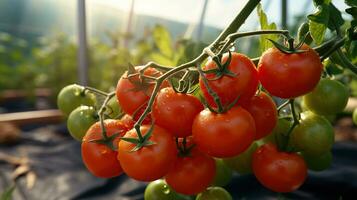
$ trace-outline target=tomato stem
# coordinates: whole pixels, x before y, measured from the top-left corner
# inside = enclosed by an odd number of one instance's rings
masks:
[[[325,60],[327,58],[333,53],[338,50],[338,49],[344,45],[345,39],[346,38],[337,38],[337,40],[333,42],[336,42],[325,52],[324,52],[320,58],[321,61]]]
[[[284,145],[283,150],[288,151],[289,151],[288,146],[289,146],[290,136],[295,127],[300,123],[296,112],[294,103],[295,99],[291,99],[287,102],[289,102],[292,116],[293,118],[293,123],[289,130],[288,131],[286,135],[287,141],[289,142],[286,142],[285,147]]]
[[[342,51],[339,47],[337,50],[337,53],[341,59],[344,64],[352,71],[356,74],[357,74],[357,66],[351,63],[344,53]]]
[[[108,93],[105,92],[92,87],[86,86],[85,85],[83,92],[85,92],[87,90],[99,95],[106,96],[108,96]]]
[[[102,136],[104,140],[107,140],[108,138],[104,124],[104,113],[106,109],[106,106],[111,98],[114,96],[115,96],[115,92],[112,92],[108,94],[107,95],[103,103],[98,112],[99,120],[100,120],[100,124],[102,132]]]

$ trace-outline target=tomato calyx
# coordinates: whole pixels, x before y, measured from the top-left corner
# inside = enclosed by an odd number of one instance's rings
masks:
[[[191,145],[187,146],[187,139],[186,137],[181,140],[183,141],[179,141],[179,138],[177,137],[175,138],[176,146],[176,147],[178,151],[178,157],[187,157],[191,156],[191,150],[197,145],[195,144],[189,144]]]
[[[139,150],[144,147],[151,146],[157,144],[154,142],[149,140],[153,132],[154,124],[152,123],[149,129],[145,135],[143,137],[140,131],[140,129],[136,129],[138,137],[139,138],[132,138],[124,137],[120,137],[120,139],[130,143],[135,144],[135,146],[128,152],[134,152]]]
[[[155,77],[148,76],[144,76],[143,71],[139,71],[139,73],[131,63],[128,64],[127,76],[123,78],[130,80],[129,81],[134,85],[134,88],[130,89],[129,91],[137,92],[142,91],[148,91],[149,88],[157,82],[153,81],[149,81],[149,79],[155,79]],[[149,92],[147,95],[148,96],[150,96]]]
[[[118,150],[117,149],[113,144],[114,140],[120,135],[120,131],[119,133],[114,133],[114,134],[110,136],[106,136],[106,137],[101,139],[97,139],[89,140],[88,142],[99,144],[105,145],[109,148],[114,151]]]
[[[268,39],[274,46],[276,48],[280,51],[286,54],[293,54],[306,52],[308,50],[302,50],[300,49],[304,43],[305,40],[307,35],[305,35],[305,37],[296,45],[294,45],[294,39],[290,37],[289,37],[287,41],[288,46],[286,46],[275,41],[270,39]]]
[[[220,79],[224,75],[232,77],[236,77],[237,75],[229,70],[228,68],[231,62],[232,56],[231,51],[228,51],[229,56],[227,60],[227,61],[222,64],[221,61],[222,55],[224,54],[217,55],[213,57],[212,58],[212,59],[216,64],[218,67],[214,69],[207,70],[203,70],[201,71],[205,74],[215,74],[214,78],[207,78],[207,80],[212,81]]]

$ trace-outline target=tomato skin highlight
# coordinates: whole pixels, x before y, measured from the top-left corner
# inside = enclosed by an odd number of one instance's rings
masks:
[[[155,143],[155,144],[149,146],[145,146],[136,151],[130,152],[136,145],[123,140],[119,140],[118,151],[118,159],[125,173],[130,177],[136,180],[143,181],[153,181],[163,177],[169,170],[172,165],[175,161],[177,157],[177,152],[174,141],[172,137],[171,133],[160,127],[156,125],[154,125],[152,134],[149,140]],[[138,138],[135,129],[131,129],[122,137],[131,138]],[[151,127],[148,125],[142,125],[140,128],[143,137]]]
[[[198,151],[195,147],[191,152],[189,156],[182,157],[178,157],[178,158],[170,170],[165,176],[165,179],[168,185],[177,192],[187,195],[192,195],[197,194],[205,190],[212,182],[214,178],[216,169],[216,165],[214,159]]]
[[[252,143],[255,137],[255,125],[253,117],[246,110],[239,106],[237,106],[232,108],[225,113],[219,114],[214,113],[206,109],[200,112],[195,118],[192,129],[194,141],[199,149],[201,151],[213,157],[223,158],[236,156],[246,150]]]
[[[272,98],[267,95],[266,93],[262,92],[261,92],[257,95],[253,96],[250,100],[245,103],[242,104],[242,107],[248,111],[252,116],[254,119],[256,127],[256,133],[255,140],[261,139],[271,133],[277,124],[278,119],[278,115],[277,108]]]
[[[291,99],[300,96],[312,91],[319,82],[323,67],[318,54],[307,45],[305,44],[299,49],[308,51],[301,53],[286,54],[274,47],[267,50],[262,55],[258,65],[258,71],[259,79],[264,88],[272,95],[282,98]]]
[[[203,105],[201,103],[197,98],[192,95],[188,94],[177,93],[171,88],[163,88],[158,94],[155,101],[153,105],[152,114],[154,120],[156,124],[164,128],[177,137],[186,137],[192,134],[192,127],[193,121],[195,117],[200,111],[204,109]]]
[[[269,143],[262,146],[255,151],[253,155],[253,162],[252,160],[253,171],[256,177],[260,183],[269,189],[276,192],[290,192],[295,190],[299,188],[304,182],[306,178],[307,174],[307,167],[305,161],[299,155],[295,153],[279,152],[274,144]]]
[[[132,115],[149,100],[150,96],[152,93],[155,84],[136,85],[131,82],[140,82],[141,80],[138,74],[132,77],[128,77],[128,72],[125,72],[119,80],[117,84],[116,91],[116,95],[121,108],[126,114]],[[153,68],[150,67],[144,70],[144,75],[157,77],[161,75],[162,73]],[[165,87],[169,86],[168,82],[164,81],[161,87]],[[138,71],[143,68],[143,66],[139,66],[134,68]]]
[[[223,106],[227,106],[235,101],[238,96],[239,98],[237,103],[239,104],[244,101],[248,100],[256,93],[259,81],[258,80],[258,75],[257,70],[253,62],[246,56],[238,53],[232,52],[232,56],[231,61],[227,69],[236,75],[235,77],[224,75],[220,78],[216,80],[208,80],[208,84],[213,91],[216,92],[220,99]],[[207,102],[211,107],[217,107],[217,106],[212,97],[208,92],[206,87],[201,77],[200,76],[199,83],[201,91]],[[212,59],[203,67],[203,71],[217,68],[216,64]],[[213,73],[205,74],[206,79],[213,79],[217,76]],[[228,52],[222,56],[222,63],[226,62],[228,58]]]
[[[123,171],[117,158],[117,151],[114,151],[103,144],[91,142],[91,140],[97,140],[102,139],[102,132],[100,122],[97,122],[90,127],[86,134],[83,138],[81,146],[81,152],[83,161],[88,170],[94,175],[98,177],[105,178],[109,178],[114,177],[120,175]],[[106,131],[107,136],[111,136],[114,134],[119,133],[118,137],[113,141],[113,145],[116,147],[120,137],[129,129],[119,120],[106,119],[108,120],[104,120],[104,124]]]

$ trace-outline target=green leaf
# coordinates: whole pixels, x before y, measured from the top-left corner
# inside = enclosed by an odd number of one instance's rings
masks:
[[[174,60],[169,58],[162,54],[160,53],[154,52],[149,55],[150,60],[151,60],[158,63],[162,65],[169,66],[174,66],[175,64]]]
[[[277,28],[277,27],[275,23],[270,23],[269,25],[268,21],[267,16],[263,10],[261,4],[258,4],[257,8],[257,12],[258,14],[261,27],[262,30],[276,30]],[[277,35],[261,35],[260,40],[260,51],[263,52],[267,49],[273,46],[271,42],[267,39],[276,40],[279,38]]]
[[[311,21],[309,23],[309,27],[311,36],[317,45],[321,44],[323,41],[326,30],[327,27],[323,24],[318,23]]]
[[[12,195],[15,189],[15,186],[11,186],[11,187],[6,188],[4,192],[1,194],[0,199],[1,200],[10,200],[12,199]]]
[[[172,40],[170,34],[166,28],[160,25],[156,25],[153,30],[153,36],[155,44],[160,51],[160,53],[164,55],[169,58],[172,58],[173,54],[173,51],[171,45],[172,44]]]
[[[345,3],[350,6],[357,6],[357,0],[345,0]]]
[[[344,20],[340,11],[331,3],[329,5],[329,17],[328,28],[331,30],[335,30],[335,29],[340,27],[344,24]]]
[[[324,37],[329,20],[330,9],[328,5],[326,4],[322,4],[317,6],[317,9],[315,13],[311,14],[308,16],[309,22],[309,29],[311,36],[315,42],[317,44],[321,44],[324,38]]]
[[[347,8],[345,11],[349,14],[355,19],[357,19],[357,6],[352,6],[354,7]]]
[[[330,0],[313,0],[313,1],[316,7],[317,6],[323,4],[327,4],[327,5],[332,1]]]

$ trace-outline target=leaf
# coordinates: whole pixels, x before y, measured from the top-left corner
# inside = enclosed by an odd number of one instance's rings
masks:
[[[349,14],[355,19],[357,19],[357,6],[352,6],[354,7],[347,8],[345,11]]]
[[[175,64],[174,60],[171,59],[160,53],[154,52],[150,54],[149,58],[153,61],[158,63],[162,65],[169,66],[174,66]]]
[[[317,6],[317,10],[315,13],[311,14],[308,16],[309,22],[309,29],[311,36],[315,42],[317,44],[321,44],[324,38],[324,37],[329,20],[329,6],[325,4],[322,4]]]
[[[308,15],[308,19],[311,21],[315,21],[314,22],[327,25],[329,21],[330,11],[329,6],[326,4],[322,4],[317,6],[317,11],[316,9],[315,13]]]
[[[312,21],[309,22],[309,27],[311,36],[317,45],[322,43],[323,39],[324,39],[324,35],[326,31],[326,26],[322,24],[317,23]]]
[[[15,189],[15,186],[10,186],[12,187],[9,187],[6,189],[5,190],[1,195],[0,198],[0,200],[10,200],[12,199],[12,195]]]
[[[269,25],[268,21],[267,16],[262,9],[262,8],[261,4],[258,4],[257,8],[257,12],[258,14],[261,27],[262,30],[268,30],[266,29],[272,30],[276,30],[277,28],[276,24],[274,23],[270,23]],[[271,42],[267,39],[275,40],[279,39],[277,35],[261,35],[260,40],[260,51],[263,52],[267,49],[273,46]]]
[[[340,27],[344,24],[344,20],[340,11],[331,3],[329,5],[329,17],[328,28],[331,30],[335,30],[335,29]]]
[[[357,6],[357,0],[345,0],[345,3],[350,6]]]
[[[155,44],[160,51],[160,53],[164,55],[169,58],[172,58],[173,54],[173,51],[171,46],[172,42],[170,34],[166,28],[160,25],[156,25],[154,28],[153,32],[153,36]]]
[[[327,5],[332,1],[330,0],[313,0],[315,6],[317,6],[322,4],[326,4]]]

